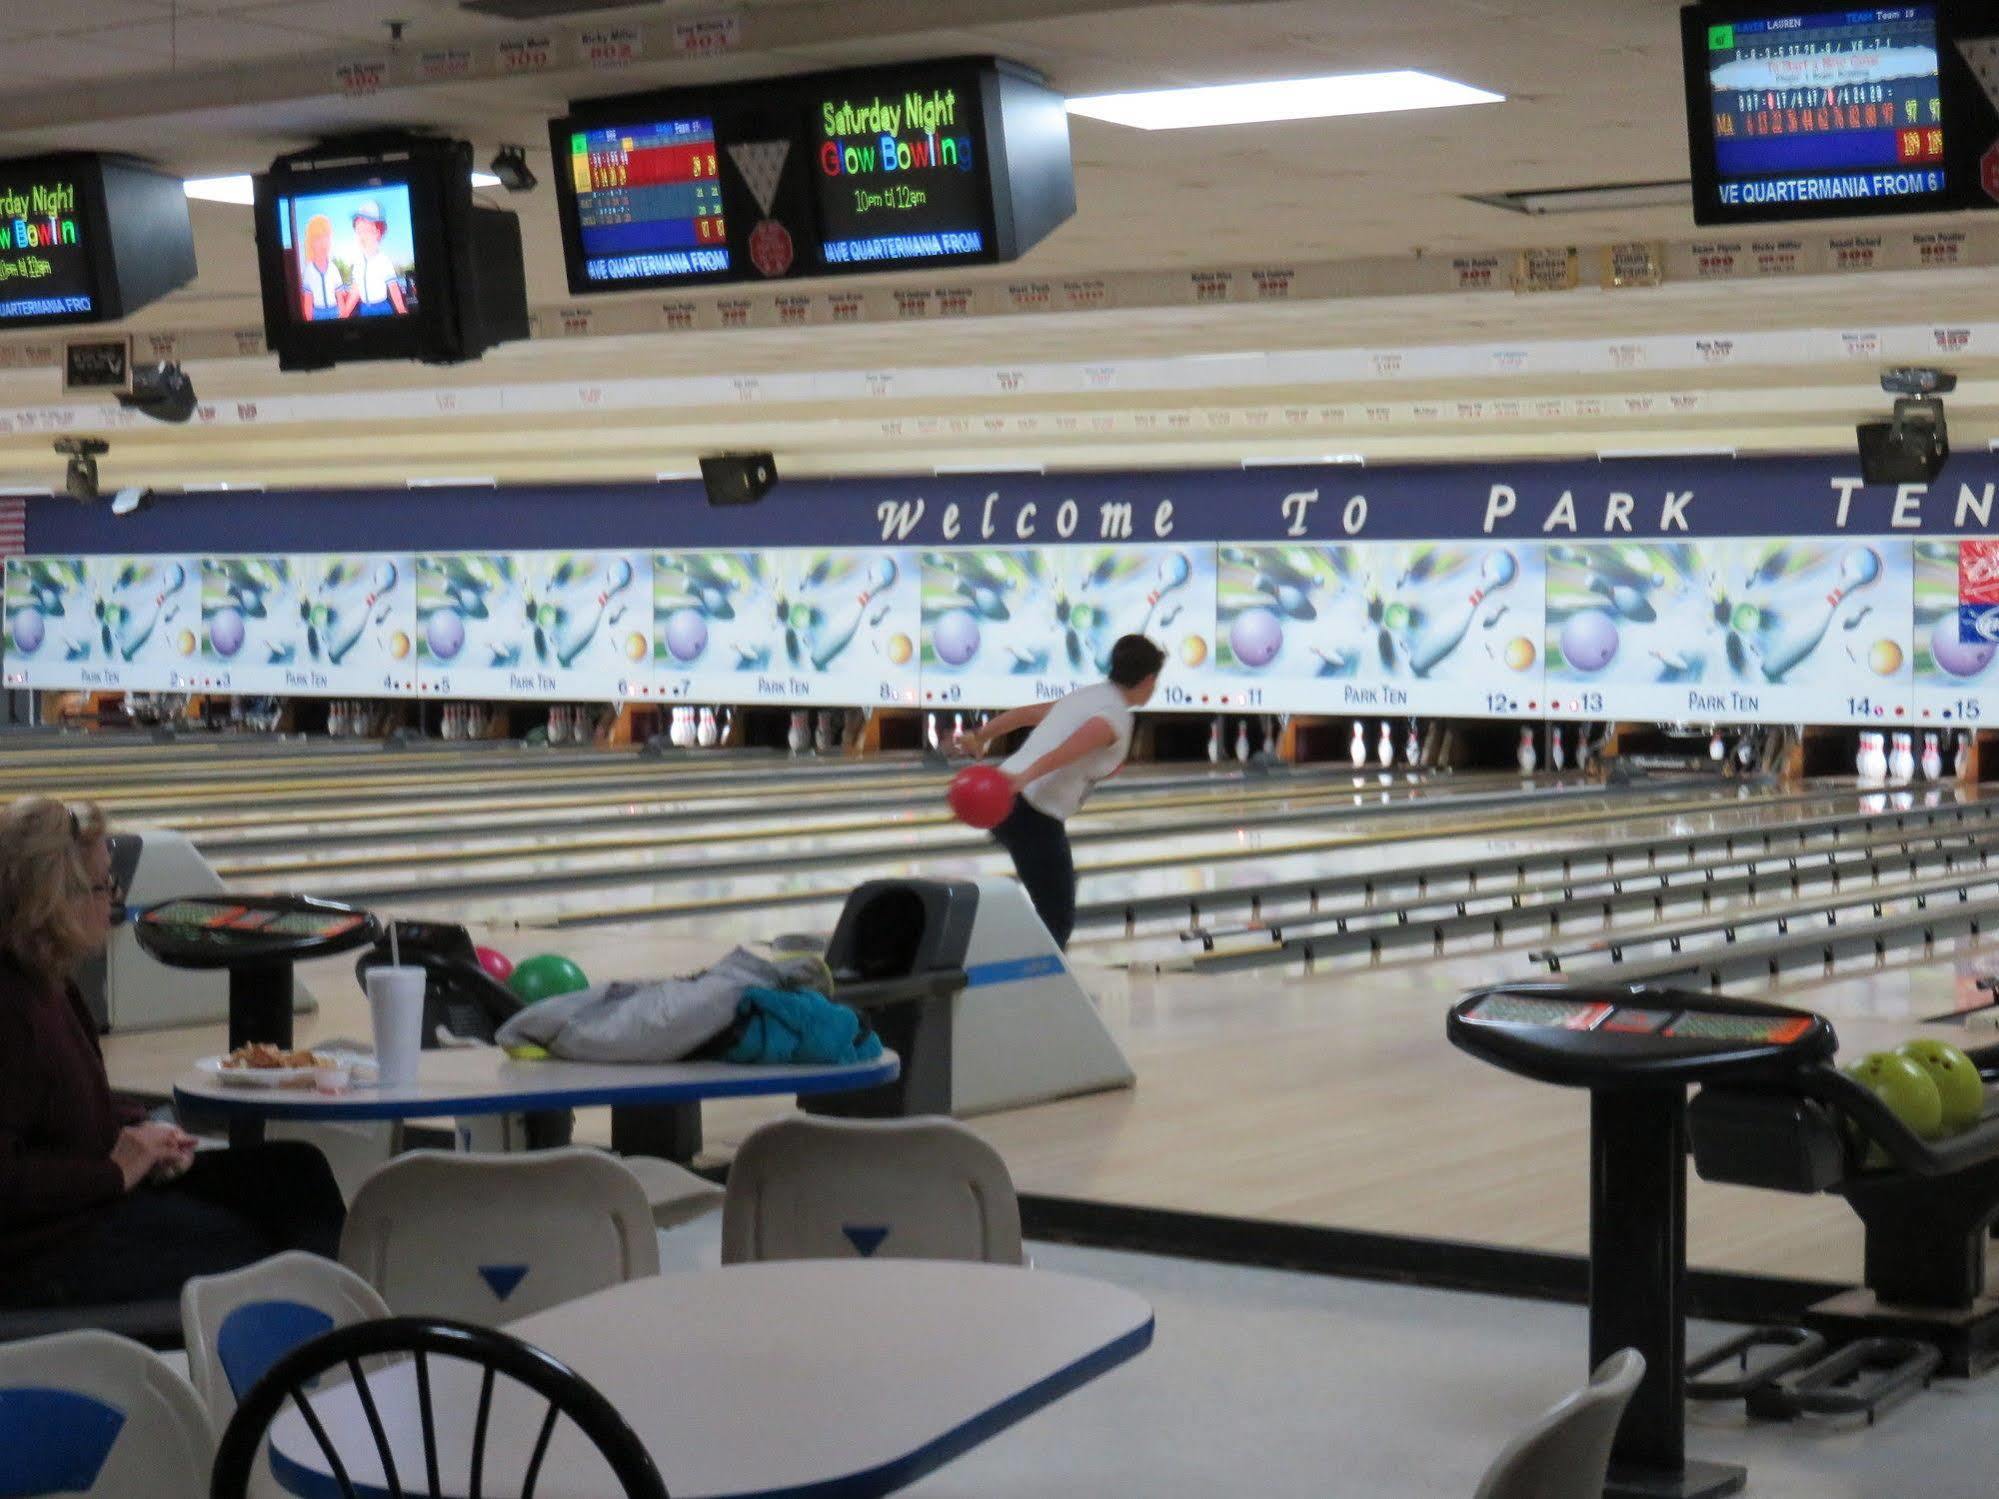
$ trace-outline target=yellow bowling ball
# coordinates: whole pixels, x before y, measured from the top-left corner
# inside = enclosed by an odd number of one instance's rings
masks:
[[[648,646],[645,636],[639,632],[631,632],[625,642],[625,653],[632,662],[642,661],[647,654]]]
[[[192,632],[187,630],[181,630],[175,638],[175,645],[181,655],[190,655],[194,652],[196,645],[196,638]]]
[[[892,664],[899,666],[906,664],[913,655],[913,644],[909,636],[899,632],[892,635],[887,642],[887,655]]]
[[[1530,669],[1535,662],[1537,654],[1534,643],[1525,636],[1516,636],[1507,643],[1503,657],[1505,664],[1511,669],[1517,672],[1524,672]]]
[[[408,656],[411,646],[410,636],[405,632],[399,630],[392,633],[389,640],[389,650],[393,659],[400,660],[404,659]]]
[[[1197,635],[1189,635],[1181,644],[1180,653],[1183,663],[1190,667],[1200,667],[1208,658],[1208,644],[1204,637]]]
[[[1876,641],[1869,652],[1868,665],[1878,676],[1889,677],[1897,673],[1903,664],[1904,653],[1900,645],[1893,640],[1884,638]]]

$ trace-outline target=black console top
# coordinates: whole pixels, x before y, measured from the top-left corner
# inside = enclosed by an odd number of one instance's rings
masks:
[[[173,899],[144,909],[133,924],[139,944],[164,964],[189,968],[224,968],[289,962],[342,952],[371,943],[380,935],[380,923],[374,915],[332,902],[299,896],[205,895]]]
[[[1554,1085],[1609,1088],[1777,1077],[1832,1058],[1838,1044],[1830,1023],[1816,1014],[1710,994],[1653,988],[1524,983],[1477,990],[1458,1003],[1448,1016],[1447,1036],[1458,1048],[1502,1068]]]

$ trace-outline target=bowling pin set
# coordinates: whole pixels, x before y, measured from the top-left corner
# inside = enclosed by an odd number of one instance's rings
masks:
[[[1854,769],[1862,783],[1906,785],[1917,779],[1934,782],[1944,779],[1942,735],[1935,730],[1922,733],[1920,755],[1916,752],[1914,732],[1902,731],[1892,733],[1868,732],[1860,734]],[[1968,771],[1972,745],[1969,733],[1960,731],[1955,737],[1952,764],[1952,777],[1962,778]]]
[[[328,705],[327,732],[332,739],[372,737],[375,732],[376,709],[368,703],[350,700],[335,700]]]
[[[735,711],[732,706],[719,711],[711,706],[677,706],[671,710],[668,731],[668,743],[679,748],[712,748],[729,742],[733,732]]]
[[[1351,766],[1357,770],[1366,768],[1371,759],[1380,770],[1392,769],[1397,762],[1398,753],[1392,724],[1387,720],[1380,721],[1378,732],[1370,751],[1367,724],[1361,720],[1354,720],[1348,752]],[[1401,760],[1409,769],[1421,766],[1423,750],[1423,737],[1419,722],[1410,719],[1399,751]]]
[[[1231,757],[1238,763],[1248,763],[1254,758],[1275,759],[1283,730],[1281,721],[1274,717],[1266,716],[1255,720],[1256,726],[1253,742],[1251,729],[1252,719],[1245,717],[1235,722],[1232,738],[1229,732],[1229,721],[1219,717],[1213,720],[1207,746],[1207,758],[1211,764],[1218,764]]]
[[[807,710],[794,710],[791,715],[786,745],[792,754],[827,753],[840,748],[844,739],[845,715],[843,711],[812,712]]]
[[[492,722],[488,709],[482,704],[447,703],[442,706],[439,732],[442,739],[455,741],[485,738]],[[551,710],[551,721],[556,710]]]

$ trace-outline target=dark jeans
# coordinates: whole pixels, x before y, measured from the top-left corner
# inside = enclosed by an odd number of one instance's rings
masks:
[[[1,1295],[22,1306],[98,1305],[177,1297],[187,1279],[236,1269],[284,1250],[297,1249],[335,1258],[345,1211],[340,1191],[324,1158],[310,1144],[280,1141],[252,1148],[200,1152],[187,1174],[168,1186],[141,1185],[112,1204],[83,1236],[26,1268]]]
[[[1072,853],[1064,824],[1031,806],[1024,797],[1017,796],[1009,816],[992,830],[995,838],[1009,853],[1030,901],[1059,948],[1065,950],[1075,923],[1077,883]]]

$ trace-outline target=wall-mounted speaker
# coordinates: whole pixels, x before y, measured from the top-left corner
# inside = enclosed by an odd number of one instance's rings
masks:
[[[709,503],[714,506],[746,505],[760,500],[777,482],[777,473],[773,456],[768,453],[706,456],[700,459],[701,472]]]

